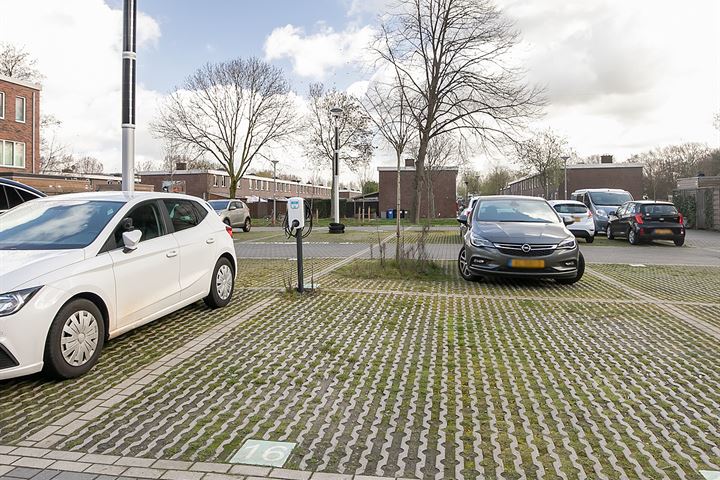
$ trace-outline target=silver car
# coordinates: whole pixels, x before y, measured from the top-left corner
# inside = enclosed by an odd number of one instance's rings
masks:
[[[233,199],[235,200],[212,200],[208,202],[215,211],[220,217],[223,222],[232,227],[241,227],[245,232],[249,232],[251,229],[251,218],[249,209],[245,203],[240,200]]]
[[[544,198],[519,196],[486,196],[479,199],[467,219],[468,231],[464,238],[464,244],[459,254],[458,265],[462,277],[466,280],[475,280],[482,277],[497,276],[536,278],[554,278],[558,283],[569,284],[577,282],[583,276],[585,264],[574,235],[568,230],[567,225],[573,223],[571,219],[563,220]]]

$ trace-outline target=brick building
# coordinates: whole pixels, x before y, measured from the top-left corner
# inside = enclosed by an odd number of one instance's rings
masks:
[[[0,75],[0,172],[34,173],[39,172],[40,162],[40,86],[35,84]]]
[[[331,199],[331,187],[279,179],[275,180],[270,178],[252,175],[245,175],[238,184],[235,198],[247,200],[253,216],[264,216],[270,213],[272,209],[270,205],[275,195],[278,207],[278,213],[284,213],[286,198],[298,196],[308,199]],[[208,200],[229,198],[229,177],[226,172],[219,170],[188,170],[180,169],[172,172],[164,171],[139,173],[142,183],[154,186],[155,191],[170,191],[178,193],[184,193]],[[350,198],[362,193],[354,190],[340,189],[340,198]],[[275,194],[275,182],[277,186],[277,193]]]
[[[626,190],[636,199],[642,198],[643,192],[643,165],[627,163],[599,163],[601,164],[567,165],[568,196],[575,190],[587,188],[609,188]],[[530,175],[509,183],[501,193],[506,194],[544,197],[544,189],[539,175]],[[561,177],[557,188],[551,191],[548,199],[564,199],[565,188],[564,181],[564,176],[561,171]]]
[[[432,189],[435,217],[442,218],[456,217],[457,211],[457,194],[456,190],[458,167],[452,166],[436,170],[431,172]],[[378,167],[379,179],[378,207],[381,216],[386,218],[387,210],[396,209],[397,181],[397,167]],[[400,171],[401,210],[407,210],[411,216],[415,197],[415,181],[416,171],[414,160],[408,158]],[[420,207],[421,217],[426,218],[428,214],[427,197],[423,196]]]

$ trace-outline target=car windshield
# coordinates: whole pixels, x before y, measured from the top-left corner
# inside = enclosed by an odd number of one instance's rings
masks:
[[[587,207],[583,205],[573,204],[557,204],[553,206],[558,213],[569,214],[582,214],[587,213]]]
[[[542,223],[558,223],[559,219],[554,210],[544,201],[539,200],[509,199],[499,199],[495,200],[482,200],[479,205],[475,210],[474,220],[480,222],[519,222]]]
[[[641,210],[644,214],[651,215],[677,215],[677,210],[674,205],[664,204],[645,204],[647,205],[642,205]]]
[[[591,192],[590,196],[594,205],[609,206],[619,206],[628,201],[632,201],[633,199],[629,193],[625,192]]]
[[[73,201],[52,200],[31,202],[19,206],[0,217],[0,250],[54,250],[83,248],[92,243],[107,224],[123,206],[125,202],[93,201]]]
[[[222,200],[216,200],[214,201],[210,201],[208,202],[215,211],[219,211],[224,210],[228,208],[228,201]]]

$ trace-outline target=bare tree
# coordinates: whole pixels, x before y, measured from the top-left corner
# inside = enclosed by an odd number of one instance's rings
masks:
[[[549,199],[551,189],[557,189],[562,172],[563,162],[562,157],[568,153],[567,140],[550,129],[547,129],[537,133],[531,138],[516,144],[516,162],[532,173],[537,174],[542,185],[544,197]]]
[[[158,116],[151,126],[154,136],[170,140],[216,160],[230,178],[229,188],[231,197],[235,196],[238,183],[257,156],[262,154],[263,150],[288,139],[297,129],[296,114],[288,83],[281,69],[273,66],[257,58],[238,59],[216,64],[208,64],[199,69],[186,80],[183,90],[175,90],[161,108]]]
[[[74,159],[71,168],[72,172],[80,174],[98,174],[104,172],[104,167],[103,163],[99,160],[91,156],[84,156],[78,159]]]
[[[395,84],[384,84],[377,82],[371,85],[366,93],[363,104],[365,110],[383,141],[393,149],[396,155],[396,247],[395,258],[399,263],[401,254],[401,244],[400,237],[401,225],[399,212],[401,208],[401,178],[402,158],[406,149],[417,138],[417,130],[415,121],[411,114],[411,110],[408,104],[408,96],[404,94],[403,78],[398,77]]]
[[[435,173],[451,165],[460,165],[465,157],[461,138],[451,134],[447,134],[440,136],[436,136],[432,138],[428,146],[423,172],[416,172],[423,175],[423,183],[425,187],[426,204],[426,213],[428,220],[435,218],[435,207],[433,189],[433,178]]]
[[[490,0],[399,0],[397,11],[387,16],[374,49],[381,60],[388,63],[404,81],[404,94],[408,98],[419,133],[419,148],[416,162],[418,171],[423,170],[430,139],[454,131],[469,133],[484,147],[513,141],[517,130],[528,117],[537,113],[541,104],[539,90],[528,87],[521,82],[522,72],[508,63],[510,53],[518,40],[518,35],[510,22],[503,17]],[[416,176],[414,219],[419,222],[420,210],[417,206],[421,195],[421,184]]]
[[[31,54],[21,47],[19,48],[12,44],[4,42],[0,42],[0,74],[20,80],[38,83],[43,79],[42,75],[36,67],[37,63],[36,59],[31,56]]]
[[[59,172],[70,167],[74,157],[67,153],[68,148],[58,137],[58,133],[61,126],[62,122],[52,115],[42,115],[41,120],[41,128],[42,134],[40,142],[40,173]]]
[[[306,155],[320,168],[331,167],[334,157],[334,120],[330,112],[332,108],[341,108],[344,112],[338,120],[339,158],[350,170],[355,172],[370,160],[372,152],[372,133],[370,127],[370,120],[358,99],[351,94],[334,89],[326,91],[322,83],[312,83],[309,88],[309,113],[306,120],[308,136],[306,147]],[[334,174],[332,182],[334,187]],[[331,216],[335,214],[332,210]]]

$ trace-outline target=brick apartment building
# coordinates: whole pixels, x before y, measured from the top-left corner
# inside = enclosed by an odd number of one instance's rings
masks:
[[[627,190],[635,199],[642,198],[643,192],[643,165],[627,163],[611,163],[612,160],[604,159],[608,163],[575,165],[567,165],[568,196],[575,190],[587,188],[609,188]],[[504,194],[521,195],[543,197],[545,190],[539,175],[530,175],[509,183],[507,187],[500,193]],[[565,185],[562,173],[557,189],[551,191],[548,199],[564,199]]]
[[[238,184],[235,197],[246,200],[249,205],[254,216],[264,216],[271,212],[269,205],[274,196],[278,204],[278,213],[284,213],[286,198],[298,196],[308,199],[331,199],[331,187],[284,180],[251,175],[245,175]],[[174,171],[140,172],[140,177],[143,184],[152,185],[156,191],[168,191],[187,194],[210,200],[229,198],[229,177],[226,172],[219,170],[189,170],[179,169]],[[340,198],[351,198],[362,193],[354,190],[340,189]],[[275,184],[277,184],[277,193],[275,194]]]
[[[0,172],[31,173],[39,173],[40,163],[40,86],[35,84],[0,75]]]
[[[457,213],[457,194],[456,190],[458,167],[452,166],[431,172],[432,191],[436,217],[441,218],[455,217]],[[379,180],[378,207],[381,216],[386,218],[387,210],[396,209],[397,181],[397,167],[393,166],[378,166]],[[401,168],[400,174],[401,192],[401,209],[411,212],[415,197],[415,183],[416,169],[413,159],[406,159],[405,166]],[[425,218],[428,216],[427,199],[424,195],[420,204],[421,217]]]

